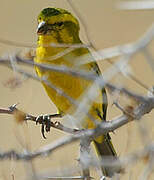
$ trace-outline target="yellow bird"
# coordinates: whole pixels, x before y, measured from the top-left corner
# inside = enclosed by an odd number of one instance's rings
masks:
[[[69,47],[63,45],[71,45],[82,44],[79,35],[79,29],[80,29],[78,20],[69,12],[63,9],[57,8],[46,8],[41,11],[38,17],[38,27],[37,31],[38,37],[36,56],[34,60],[37,63],[51,65],[65,66],[69,68],[73,68],[76,70],[84,70],[85,72],[89,72],[99,76],[101,73],[99,67],[95,61],[85,64],[79,65],[80,56],[87,55],[93,59],[93,58],[89,51],[86,47],[82,47],[76,48],[71,51],[64,53]],[[42,69],[36,66],[35,68],[38,76],[41,78],[46,78],[51,84],[60,89],[70,97],[80,103],[84,97],[86,99],[86,94],[91,86],[93,82],[80,77],[76,77],[65,73],[52,71],[48,70]],[[87,97],[88,106],[90,106],[88,110],[89,116],[86,114],[83,120],[78,123],[80,127],[87,129],[92,129],[96,127],[96,123],[92,120],[94,119],[99,122],[106,120],[107,102],[107,98],[105,88],[96,87],[97,91],[97,96],[93,102],[90,102],[90,97]],[[72,115],[75,113],[78,107],[70,102],[68,98],[58,93],[55,89],[48,85],[44,81],[42,83],[49,97],[56,106],[60,115],[62,116],[67,114]],[[112,143],[109,134],[107,134],[99,137],[94,140],[95,147],[98,154],[103,160],[103,156],[113,156],[116,160],[117,156]],[[112,168],[106,167],[102,167],[103,175],[112,177],[115,172]],[[55,44],[56,47],[51,46],[51,44]],[[60,43],[62,46],[57,47]],[[80,113],[78,117],[80,118]]]

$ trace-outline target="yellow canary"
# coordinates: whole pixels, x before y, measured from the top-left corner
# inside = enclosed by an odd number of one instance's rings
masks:
[[[85,64],[79,65],[77,61],[79,60],[81,56],[88,54],[88,59],[89,57],[93,58],[88,49],[84,47],[75,48],[62,55],[60,55],[64,52],[69,48],[65,45],[71,45],[82,44],[82,43],[79,37],[79,29],[80,29],[78,20],[69,12],[63,9],[57,8],[47,8],[42,10],[38,17],[38,28],[37,30],[38,38],[36,54],[34,61],[41,64],[65,66],[69,68],[73,68],[76,70],[84,70],[85,72],[89,72],[99,76],[101,73],[99,67],[95,61]],[[66,73],[58,72],[42,69],[36,66],[35,68],[38,76],[41,78],[46,78],[51,84],[60,89],[70,97],[80,103],[84,97],[86,99],[86,93],[93,83],[93,81],[87,80],[81,77],[76,77]],[[104,88],[96,87],[97,91],[97,97],[93,102],[89,102],[86,106],[90,106],[87,113],[91,116],[86,115],[82,121],[79,120],[80,127],[87,129],[92,129],[96,127],[96,123],[92,120],[94,119],[99,122],[106,119],[107,103],[107,99],[106,92]],[[63,115],[67,114],[72,115],[75,113],[78,107],[70,102],[68,98],[58,93],[55,89],[48,85],[44,82],[42,82],[45,89],[48,95],[57,108],[59,113]],[[116,153],[111,142],[110,134],[106,134],[99,137],[94,140],[95,147],[98,154],[103,160],[103,156],[113,156],[116,160],[117,156]],[[116,172],[112,168],[106,167],[102,167],[102,170],[105,176],[112,176]],[[55,44],[55,47],[51,46],[51,44]],[[57,45],[62,44],[62,47]],[[78,117],[80,118],[80,113]]]

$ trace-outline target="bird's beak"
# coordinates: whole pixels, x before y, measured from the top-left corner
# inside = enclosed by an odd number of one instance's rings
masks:
[[[46,28],[46,22],[45,21],[41,21],[38,25],[37,29],[37,33],[38,35],[42,35],[45,34],[46,30],[45,26]]]

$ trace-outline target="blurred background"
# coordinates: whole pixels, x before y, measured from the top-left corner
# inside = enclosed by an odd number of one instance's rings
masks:
[[[119,10],[116,5],[120,1],[108,0],[109,1],[103,0],[77,0],[72,2],[86,23],[87,28],[91,39],[97,50],[128,43],[135,41],[141,37],[153,22],[154,16],[154,10]],[[72,12],[77,16],[70,6],[67,1],[63,0],[16,0],[12,1],[8,0],[1,0],[0,13],[0,20],[1,24],[0,33],[0,38],[6,39],[12,41],[31,44],[36,44],[37,38],[36,32],[37,24],[37,16],[42,9],[50,6],[63,8]],[[8,82],[12,77],[16,76],[16,74],[6,67],[0,66],[0,107],[7,107],[15,103],[19,103],[18,108],[25,112],[37,115],[51,113],[56,113],[56,107],[51,102],[40,83],[30,79],[26,80],[18,87],[13,88],[8,86]],[[42,138],[39,125],[36,126],[34,122],[29,122],[23,125],[19,125],[14,121],[13,116],[5,114],[0,114],[0,119],[1,123],[0,130],[0,151],[6,151],[14,149],[21,153],[25,147],[32,151],[36,150],[42,146],[55,141],[65,134],[61,132],[53,129],[47,136],[46,140]],[[32,162],[31,166],[27,163],[11,161],[0,161],[0,179],[28,179],[29,168],[30,169],[34,168],[36,172],[40,172],[40,173],[53,171],[55,169],[60,172],[63,167],[66,166],[66,162],[69,167],[77,166],[77,160],[79,147],[78,143],[74,143],[58,150],[50,155],[51,156],[43,158],[41,157],[36,159]],[[118,154],[123,157],[132,152],[135,152],[141,149],[145,144],[137,122],[131,122],[131,123],[120,128],[113,134],[111,134],[115,148]],[[153,74],[142,53],[138,53],[132,60],[131,63],[132,71],[137,79],[143,82],[149,88],[153,85],[154,81]],[[120,179],[125,180],[135,180],[142,176],[142,172],[145,167],[145,161],[139,161],[126,169],[126,173],[121,176]],[[147,94],[147,89],[144,88],[130,79],[119,74],[111,81],[115,83],[119,82],[126,87],[141,94]],[[154,135],[153,120],[152,118],[154,114],[153,111],[142,118],[142,121],[147,129],[149,134],[149,138],[153,139]],[[0,56],[27,50],[26,48],[20,47],[16,47],[0,43]],[[113,105],[112,96],[108,93],[109,103],[107,118],[109,120],[122,113]],[[102,73],[112,65],[106,61],[99,61]],[[88,43],[83,25],[81,25],[81,32],[80,32],[83,42]],[[154,43],[151,43],[149,47],[151,53],[154,52]],[[93,171],[91,175],[97,179],[95,171]],[[149,177],[150,180],[154,179],[154,174]],[[127,99],[123,99],[123,103],[128,103]],[[116,62],[116,58],[112,61]],[[22,79],[20,75],[17,76]]]

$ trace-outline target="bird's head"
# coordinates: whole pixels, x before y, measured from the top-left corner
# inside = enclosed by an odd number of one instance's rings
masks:
[[[63,31],[63,30],[67,30],[70,34],[76,31],[75,33],[78,33],[79,31],[79,24],[77,19],[69,12],[63,9],[57,8],[46,8],[42,10],[38,17],[38,23],[37,34],[40,35],[52,35],[52,33],[57,32],[57,33]]]

